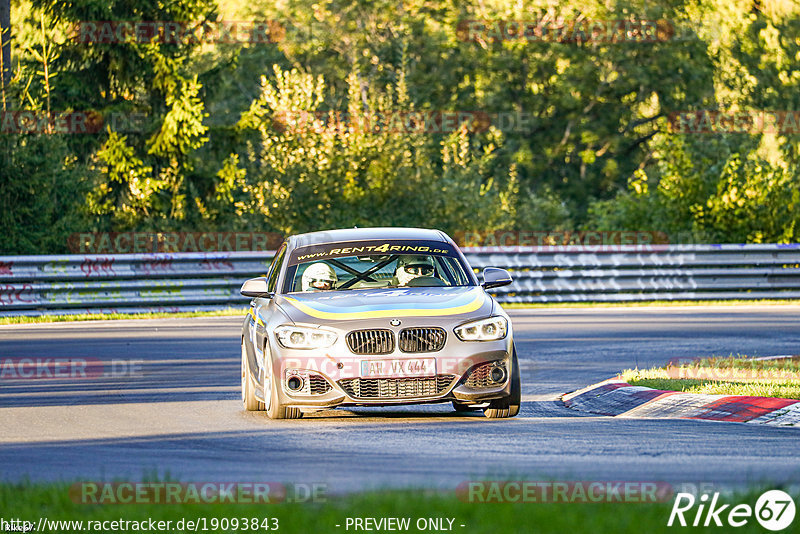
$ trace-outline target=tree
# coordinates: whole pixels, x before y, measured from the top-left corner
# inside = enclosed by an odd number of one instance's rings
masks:
[[[66,245],[68,237],[78,229],[85,229],[88,223],[81,208],[90,185],[87,170],[71,153],[63,138],[51,135],[30,134],[12,135],[7,134],[0,137],[0,225],[3,229],[0,239],[0,254],[31,254],[67,252]]]
[[[105,117],[139,117],[147,120],[122,121],[134,131],[116,131],[114,124],[107,124],[102,135],[92,144],[75,140],[77,153],[91,162],[98,178],[86,208],[107,228],[118,230],[145,228],[165,230],[178,227],[187,217],[193,205],[191,180],[197,150],[205,143],[204,104],[200,96],[202,87],[191,63],[195,49],[201,44],[198,39],[179,37],[175,39],[157,36],[151,41],[140,40],[132,30],[126,38],[119,38],[120,32],[105,33],[97,29],[59,43],[54,68],[59,74],[53,89],[53,109],[93,110]],[[212,0],[184,0],[162,4],[148,2],[104,1],[66,3],[37,0],[37,4],[59,24],[82,26],[100,21],[115,23],[142,21],[179,21],[187,26],[216,18],[216,3]]]
[[[655,138],[652,161],[629,180],[628,190],[621,192],[612,200],[594,203],[590,209],[590,226],[602,229],[653,229],[670,233],[674,242],[795,242],[800,226],[800,191],[797,186],[800,167],[798,134],[800,129],[793,120],[761,130],[757,118],[751,130],[741,133],[687,134],[666,130]],[[709,23],[697,37],[709,47],[709,58],[714,64],[714,100],[698,109],[743,110],[757,117],[761,111],[787,110],[778,117],[792,118],[800,107],[800,82],[796,75],[796,58],[800,50],[800,8],[785,3],[783,11],[778,3],[765,10],[754,9],[750,3],[733,4],[721,1],[704,4],[703,10],[692,14]]]
[[[11,13],[10,0],[0,0],[0,47],[1,51],[0,56],[0,84],[2,84],[2,92],[3,104],[5,107],[5,95],[6,87],[9,83],[11,78],[11,24],[10,17]]]
[[[511,192],[501,188],[493,178],[495,144],[477,145],[464,128],[452,133],[441,145],[434,144],[422,131],[410,126],[396,110],[410,109],[403,74],[399,73],[397,83],[380,92],[363,83],[355,72],[348,77],[349,95],[346,112],[320,112],[326,93],[324,79],[295,70],[287,71],[275,66],[273,82],[263,76],[261,94],[241,119],[239,127],[253,134],[246,154],[231,156],[219,196],[236,204],[238,215],[262,220],[267,229],[287,233],[329,228],[370,225],[429,226],[450,230],[493,229],[509,222],[503,206],[509,203]]]

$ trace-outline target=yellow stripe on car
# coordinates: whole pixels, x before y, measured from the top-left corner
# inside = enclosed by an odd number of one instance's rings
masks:
[[[249,314],[252,316],[256,323],[263,326],[264,324],[263,320],[258,316],[255,313],[254,309],[250,307]]]
[[[398,317],[445,316],[472,312],[480,308],[484,301],[483,295],[479,294],[470,302],[459,306],[446,308],[434,309],[421,309],[417,308],[407,309],[384,309],[359,312],[329,312],[318,310],[303,303],[291,297],[285,297],[285,299],[298,309],[310,316],[321,319],[338,320],[362,319]]]

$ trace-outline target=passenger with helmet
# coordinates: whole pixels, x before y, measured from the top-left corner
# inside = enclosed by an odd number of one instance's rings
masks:
[[[426,256],[411,256],[405,255],[399,257],[397,261],[395,275],[392,284],[399,287],[407,287],[412,280],[422,277],[430,277],[434,276],[435,268],[432,257]]]
[[[308,266],[304,271],[302,276],[301,283],[302,291],[318,291],[331,290],[335,288],[338,278],[333,268],[324,262],[319,262]]]

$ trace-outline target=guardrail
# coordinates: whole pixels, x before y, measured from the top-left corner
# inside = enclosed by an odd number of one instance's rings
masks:
[[[593,302],[668,300],[750,299],[800,299],[800,244],[769,245],[649,245],[476,248],[462,249],[472,267],[479,271],[488,266],[507,268],[511,273],[515,283],[492,291],[501,302]],[[0,256],[0,316],[82,313],[203,311],[231,307],[246,307],[248,299],[238,293],[244,279],[265,274],[272,257],[272,252],[217,252],[201,253],[36,256]]]
[[[248,299],[238,293],[244,279],[265,274],[274,254],[270,252],[220,252],[216,253],[176,253],[0,257],[0,316],[83,313],[121,313],[203,311],[232,307],[246,307]]]

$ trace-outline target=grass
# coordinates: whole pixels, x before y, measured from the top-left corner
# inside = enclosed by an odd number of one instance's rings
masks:
[[[620,378],[630,384],[662,390],[704,394],[755,396],[794,399],[800,400],[800,381],[797,374],[800,369],[800,357],[796,356],[786,358],[767,360],[757,360],[741,355],[734,356],[702,358],[673,367],[646,369],[648,370],[630,369],[621,372]]]
[[[634,534],[682,531],[689,532],[720,532],[720,527],[698,528],[666,527],[674,498],[670,494],[662,503],[473,503],[460,499],[453,491],[411,490],[376,491],[340,496],[329,496],[325,503],[235,504],[114,504],[110,505],[78,504],[69,498],[69,485],[65,483],[33,484],[16,484],[2,483],[0,487],[0,508],[4,519],[20,518],[36,524],[41,516],[50,520],[95,521],[131,520],[205,520],[210,532],[226,532],[220,528],[210,528],[212,519],[273,518],[278,519],[279,531],[287,534],[315,532],[328,533],[353,532],[353,527],[345,529],[347,518],[371,518],[408,517],[412,521],[408,532],[420,532],[414,527],[419,518],[454,518],[452,531],[466,533],[516,533],[529,532],[561,534],[565,532],[629,533]],[[753,507],[761,490],[742,494],[720,496],[720,502],[734,504],[745,503]],[[752,516],[744,527],[736,528],[737,532],[764,532]],[[686,516],[691,521],[696,510],[696,505]],[[58,532],[75,532],[73,527]],[[240,528],[226,531],[248,532]],[[169,532],[183,532],[173,527]]]
[[[703,357],[695,359],[690,362],[682,363],[680,367],[685,368],[693,368],[698,369],[702,368],[725,369],[744,369],[758,371],[764,371],[766,376],[769,371],[800,371],[800,356],[793,356],[785,358],[765,359],[759,359],[751,358],[745,355],[737,354],[738,355]]]
[[[246,308],[228,308],[220,310],[189,312],[162,312],[140,313],[129,314],[125,313],[90,314],[75,314],[53,315],[0,317],[0,325],[7,325],[41,323],[81,321],[135,319],[175,318],[188,317],[242,316],[247,312]]]
[[[247,309],[228,308],[223,310],[192,312],[161,312],[129,314],[125,313],[91,314],[75,314],[28,316],[0,317],[0,325],[102,320],[171,318],[188,317],[201,317],[234,316],[243,315]],[[800,301],[794,300],[721,300],[717,301],[659,301],[637,302],[563,302],[541,303],[506,303],[502,305],[506,309],[551,308],[586,308],[609,307],[707,306],[771,305],[777,306],[792,305],[800,305]]]

